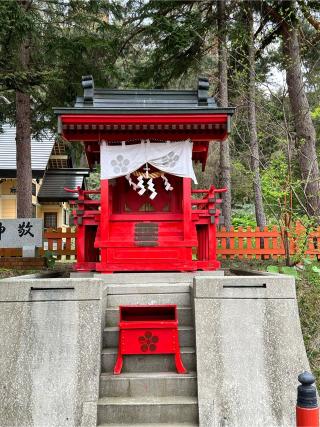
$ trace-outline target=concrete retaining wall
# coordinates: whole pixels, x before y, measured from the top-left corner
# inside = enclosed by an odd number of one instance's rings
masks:
[[[295,425],[295,408],[297,377],[298,373],[309,368],[302,337],[296,300],[294,279],[287,276],[268,276],[250,277],[195,277],[194,282],[194,295],[199,411],[201,427],[291,427]]]
[[[96,425],[97,403],[99,391],[101,340],[109,284],[122,285],[123,280],[129,290],[136,285],[143,291],[142,276],[134,275],[107,275],[102,279],[77,277],[69,279],[23,277],[0,281],[0,427],[54,427],[71,426],[92,427]],[[231,277],[196,275],[193,288],[196,340],[199,410],[201,427],[287,427],[295,425],[294,417],[297,380],[297,374],[304,369],[309,369],[302,338],[296,301],[294,280],[287,276],[235,276]],[[178,281],[188,282],[190,275],[175,275],[169,276],[152,275],[144,278],[161,286]]]
[[[4,427],[25,426],[41,427],[82,426],[88,427],[96,425],[96,405],[99,389],[99,384],[102,316],[104,302],[103,289],[98,279],[30,279],[0,281],[0,340],[1,344],[0,357],[0,425]]]

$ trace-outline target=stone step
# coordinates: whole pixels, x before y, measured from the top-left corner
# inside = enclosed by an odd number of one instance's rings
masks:
[[[131,425],[131,422],[138,423],[169,423],[170,426],[175,423],[182,423],[186,422],[193,423],[198,423],[198,406],[196,397],[170,396],[168,397],[137,397],[133,398],[123,397],[104,397],[99,399],[97,412],[98,418],[98,425],[104,423],[117,423]]]
[[[161,397],[170,396],[197,396],[197,377],[195,372],[191,372],[187,374],[178,374],[174,372],[164,372],[148,373],[145,372],[141,373],[124,373],[120,375],[113,375],[113,373],[102,373],[100,377],[100,397],[122,397],[157,396]]]
[[[94,276],[105,281],[105,283],[110,284],[135,284],[162,283],[169,284],[184,283],[188,283],[192,284],[195,273],[190,272],[190,273],[161,272],[158,273],[146,272],[139,273],[134,272],[136,273],[126,273],[104,274],[95,273]]]
[[[142,372],[176,372],[174,360],[174,355],[168,354],[160,355],[130,355],[124,356],[123,373]],[[114,367],[117,355],[117,348],[103,348],[101,355],[101,360],[102,372],[113,372]],[[195,351],[194,347],[181,347],[181,355],[185,368],[189,371],[196,371],[196,364]]]
[[[190,292],[191,284],[187,282],[175,283],[170,284],[166,283],[162,283],[154,282],[156,283],[149,282],[151,283],[126,284],[112,284],[108,285],[107,294],[110,295],[137,294],[157,294],[186,293]]]
[[[193,312],[191,307],[185,306],[187,307],[178,307],[178,318],[179,324],[180,326],[184,326],[193,325]],[[118,326],[119,320],[119,308],[117,307],[107,307],[105,313],[105,319],[106,325],[107,327]]]
[[[180,346],[195,346],[195,337],[194,328],[191,326],[179,326],[179,340]],[[105,327],[103,335],[103,347],[118,347],[119,330],[117,326],[114,327]]]
[[[164,293],[155,294],[143,293],[123,294],[107,295],[107,307],[117,307],[120,305],[144,305],[167,304],[175,304],[179,306],[191,306],[190,292],[184,293]]]
[[[199,425],[200,424],[188,423],[173,423],[169,422],[171,423],[154,423],[148,424],[150,423],[144,423],[134,424],[130,423],[130,427],[198,427]],[[122,427],[126,426],[126,424],[99,424],[100,427]]]

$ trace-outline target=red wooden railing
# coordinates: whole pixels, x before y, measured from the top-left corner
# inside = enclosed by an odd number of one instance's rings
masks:
[[[280,259],[285,257],[285,249],[281,233],[278,227],[274,226],[261,230],[258,228],[242,228],[234,229],[232,226],[229,232],[224,227],[217,231],[217,252],[220,259],[248,258],[249,259]],[[44,244],[39,253],[43,255],[47,250],[52,252],[56,255],[58,259],[75,259],[76,251],[76,232],[69,227],[65,230],[59,229],[49,229],[44,231]],[[291,255],[301,251],[312,258],[320,259],[320,227],[306,235],[306,230],[299,222],[291,231],[289,235],[289,246]],[[15,257],[23,255],[21,249],[0,249],[0,256]]]

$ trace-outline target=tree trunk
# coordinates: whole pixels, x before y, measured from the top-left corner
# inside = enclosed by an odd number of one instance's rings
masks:
[[[259,144],[257,134],[256,115],[255,92],[255,55],[254,40],[253,17],[252,5],[248,4],[247,10],[249,29],[249,50],[248,54],[249,64],[249,89],[248,93],[249,101],[248,117],[250,141],[251,161],[251,167],[253,175],[254,200],[255,206],[255,214],[258,227],[262,228],[266,226],[266,218],[264,210],[261,185],[260,172],[260,167]]]
[[[219,83],[219,93],[218,100],[219,106],[223,108],[228,107],[228,89],[227,58],[226,35],[226,21],[225,0],[217,0],[218,22],[218,61]],[[222,195],[223,202],[222,205],[222,214],[224,217],[224,222],[227,229],[231,228],[231,173],[230,158],[229,145],[227,140],[221,142],[220,153],[220,186],[229,190]]]
[[[32,217],[32,176],[31,153],[31,122],[30,99],[30,95],[27,90],[23,91],[20,89],[16,91],[16,156],[17,178],[17,218],[28,218]],[[18,56],[19,63],[21,70],[28,71],[30,60],[30,50],[28,37],[21,41],[19,49]],[[30,8],[31,1],[22,0],[18,0],[19,6],[26,11]]]
[[[316,148],[316,132],[311,117],[310,109],[304,86],[297,29],[294,21],[290,25],[286,23],[282,25],[283,46],[286,64],[286,77],[291,107],[294,118],[297,140],[297,144],[299,163],[307,205],[307,210],[310,215],[316,217],[318,223],[320,219],[320,196],[319,169]]]

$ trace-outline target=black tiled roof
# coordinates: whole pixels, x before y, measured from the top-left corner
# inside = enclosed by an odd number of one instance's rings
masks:
[[[225,113],[232,114],[235,108],[219,108],[214,98],[208,95],[209,84],[207,78],[199,78],[197,90],[191,90],[131,89],[104,89],[94,88],[93,76],[84,76],[82,80],[82,84],[84,91],[83,96],[77,97],[74,107],[70,108],[56,108],[55,112],[59,114],[67,113],[72,114],[123,114],[142,113],[146,114],[185,113],[189,112],[194,113]]]
[[[84,178],[89,175],[89,169],[57,169],[55,170],[48,170],[45,175],[38,195],[38,200],[40,203],[47,202],[60,202],[67,201],[73,199],[77,199],[77,194],[73,193],[65,192],[64,187],[74,189],[79,186],[79,187],[83,188],[84,184]]]

